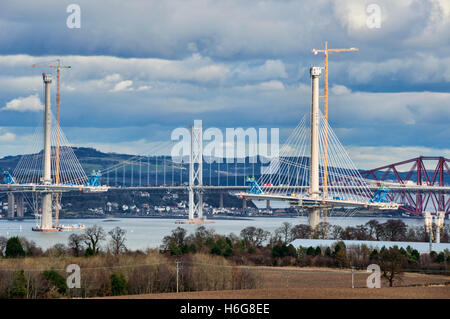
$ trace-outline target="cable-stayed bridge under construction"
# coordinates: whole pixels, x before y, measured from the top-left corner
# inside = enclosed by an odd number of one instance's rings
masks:
[[[229,158],[213,159],[203,157],[203,131],[201,121],[196,121],[190,128],[190,153],[187,158],[175,159],[169,156],[155,155],[161,149],[170,148],[173,142],[161,143],[145,156],[139,155],[125,159],[99,172],[94,172],[88,177],[61,129],[54,127],[50,104],[50,92],[51,76],[43,75],[45,94],[44,125],[36,130],[32,154],[23,155],[13,172],[2,172],[0,176],[0,192],[8,192],[8,216],[13,216],[16,205],[18,216],[23,215],[24,199],[41,218],[37,230],[46,231],[57,231],[59,203],[52,201],[56,195],[71,191],[90,192],[105,192],[110,189],[123,190],[147,190],[164,189],[185,191],[189,193],[189,220],[203,221],[203,192],[218,192],[222,198],[223,192],[230,192],[242,198],[244,207],[247,200],[267,201],[268,207],[272,201],[280,201],[307,210],[312,228],[320,222],[320,213],[326,219],[327,212],[335,207],[356,207],[369,210],[393,210],[400,209],[418,215],[426,211],[449,214],[450,210],[449,159],[442,157],[420,157],[370,170],[362,171],[357,169],[336,135],[319,110],[319,88],[320,68],[312,67],[310,71],[312,86],[311,112],[305,115],[280,149],[279,155],[275,157],[261,171],[261,166],[248,158],[234,159],[231,164]],[[26,199],[32,193],[32,201]],[[53,222],[53,211],[56,218]]]

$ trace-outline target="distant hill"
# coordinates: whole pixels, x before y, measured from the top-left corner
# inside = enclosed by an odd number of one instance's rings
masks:
[[[160,184],[164,183],[164,167],[160,164],[164,161],[162,156],[148,158],[148,157],[127,154],[109,153],[105,153],[93,148],[85,147],[73,147],[73,150],[80,163],[88,176],[94,169],[103,172],[116,165],[132,159],[135,164],[132,168],[131,165],[118,165],[119,169],[110,171],[109,177],[118,179],[117,185],[136,185],[140,181],[144,186],[148,182],[151,184]],[[204,163],[204,183],[207,184],[217,185],[220,177],[220,185],[235,185],[236,180],[234,175],[238,175],[238,184],[242,185],[244,177],[253,175],[257,178],[261,169],[261,163],[250,164],[248,157],[245,163],[230,164]],[[166,183],[171,185],[172,181],[171,173],[174,171],[173,179],[175,183],[188,181],[188,164],[171,164],[169,156],[164,156],[167,163],[165,170],[167,179]],[[6,156],[0,159],[0,171],[7,170],[12,172],[18,163],[22,155],[15,156]],[[393,172],[389,172],[385,180],[397,181]],[[405,178],[408,172],[399,172],[400,177]],[[379,178],[383,176],[384,172],[379,172],[375,175]],[[415,181],[417,174],[413,173],[412,180]],[[430,177],[434,173],[430,171],[429,173]],[[133,172],[133,178],[131,178],[131,172]],[[125,178],[122,177],[125,171]]]
[[[133,155],[124,154],[108,153],[104,153],[100,151],[93,148],[83,147],[72,147],[73,150],[86,172],[90,172],[94,169],[98,170],[102,170],[110,166],[118,163],[126,159],[130,159]],[[23,155],[18,155],[14,156],[6,156],[0,159],[0,170],[4,170],[13,171],[17,165]]]

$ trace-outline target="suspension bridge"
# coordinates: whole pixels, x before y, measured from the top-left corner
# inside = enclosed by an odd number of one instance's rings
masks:
[[[366,210],[395,210],[400,209],[419,216],[426,211],[450,213],[450,186],[445,182],[450,180],[449,159],[442,157],[421,157],[365,171],[358,170],[353,163],[336,135],[318,108],[320,68],[312,67],[310,71],[312,86],[311,112],[306,114],[280,149],[280,154],[263,167],[262,163],[246,158],[206,158],[203,153],[203,130],[201,121],[196,121],[190,128],[190,147],[189,156],[175,159],[166,155],[154,155],[163,150],[172,148],[173,142],[161,143],[153,148],[147,156],[139,155],[121,160],[99,172],[95,170],[89,177],[80,163],[62,130],[55,123],[51,113],[50,94],[51,76],[43,74],[45,93],[44,125],[36,129],[32,154],[23,155],[13,172],[3,172],[0,176],[0,192],[8,192],[8,217],[13,218],[16,208],[18,217],[22,217],[25,201],[41,219],[36,229],[42,231],[57,231],[59,204],[55,199],[62,193],[74,191],[88,193],[115,190],[176,190],[189,192],[189,221],[201,223],[203,219],[203,192],[217,192],[223,208],[223,193],[231,193],[242,198],[244,208],[248,200],[266,201],[269,208],[271,202],[280,201],[307,211],[309,215],[309,223],[313,227],[319,223],[321,214],[326,222],[327,211],[337,207],[354,207]],[[412,165],[408,170],[404,171],[404,165]]]

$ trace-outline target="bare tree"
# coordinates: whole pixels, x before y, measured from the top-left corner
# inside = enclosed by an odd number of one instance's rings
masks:
[[[315,228],[313,231],[312,236],[312,237],[316,239],[327,238],[329,237],[330,228],[330,224],[328,223],[320,222]]]
[[[282,226],[281,226],[275,230],[275,237],[277,237],[285,244],[286,244],[292,241],[291,233],[292,225],[291,223],[287,222],[283,222]]]
[[[393,241],[397,241],[402,240],[406,237],[407,226],[406,225],[403,221],[399,220],[388,220],[387,222],[383,224],[384,233],[385,237],[385,240]]]
[[[310,238],[312,233],[312,229],[309,225],[299,224],[300,225],[295,225],[291,230],[291,236],[292,240],[297,239],[299,239]]]
[[[403,272],[403,267],[407,262],[406,258],[399,250],[394,248],[389,249],[384,251],[379,254],[378,260],[380,268],[382,272],[382,276],[388,280],[390,288],[393,286],[394,279],[401,280],[400,276]]]
[[[181,227],[177,227],[176,229],[172,230],[172,234],[164,237],[162,243],[163,241],[162,247],[165,251],[171,244],[174,245],[181,246],[185,244],[187,240],[186,233],[187,235],[187,230]]]
[[[114,229],[108,232],[108,233],[111,237],[110,246],[112,251],[114,255],[119,255],[122,251],[126,251],[126,247],[124,243],[126,240],[125,236],[126,232],[127,231],[119,227],[115,227]]]
[[[214,241],[215,232],[214,229],[208,229],[204,226],[199,226],[193,235],[189,236],[192,237],[186,240],[193,242],[197,248],[201,249],[202,247],[207,246],[213,243]]]
[[[331,234],[331,238],[334,239],[343,239],[343,233],[344,231],[342,227],[338,225],[333,225],[330,230]]]
[[[93,255],[97,254],[99,251],[99,243],[100,241],[105,240],[106,236],[104,230],[101,226],[93,225],[95,226],[90,227],[85,230],[84,237],[84,241]]]
[[[84,236],[82,235],[76,234],[74,233],[70,235],[68,239],[68,245],[71,250],[72,250],[73,254],[75,257],[79,257],[84,246],[83,244],[84,238]]]
[[[270,234],[271,233],[262,229],[251,226],[247,227],[242,230],[241,230],[240,234],[243,239],[246,240],[253,245],[253,246],[258,247],[262,245],[264,241],[266,241]]]
[[[368,233],[368,236],[372,239],[380,240],[380,224],[377,220],[371,219],[373,220],[369,220],[365,225]]]

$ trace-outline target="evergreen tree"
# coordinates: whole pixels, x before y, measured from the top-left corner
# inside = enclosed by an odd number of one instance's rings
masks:
[[[314,256],[315,255],[316,256],[321,255],[321,249],[318,245],[315,250]]]
[[[11,293],[12,298],[15,298],[22,299],[27,297],[27,281],[24,275],[24,270],[21,270],[16,273],[16,277],[14,282],[13,285]]]
[[[46,279],[48,283],[55,287],[60,294],[65,294],[65,293],[67,289],[66,280],[64,277],[54,270],[47,270],[43,272],[44,279],[45,278]]]
[[[11,237],[7,242],[5,252],[5,256],[8,258],[24,257],[25,256],[25,252],[23,248],[19,238],[16,236],[15,237]]]
[[[307,255],[314,256],[315,254],[315,249],[311,246],[309,247],[308,248],[306,252]]]
[[[376,259],[378,254],[378,252],[375,248],[371,253],[369,259],[370,257],[370,260]]]
[[[116,296],[121,295],[125,295],[129,293],[129,289],[128,284],[125,279],[123,275],[124,274],[117,274],[113,273],[110,278],[111,282],[111,295]]]

